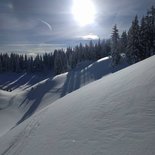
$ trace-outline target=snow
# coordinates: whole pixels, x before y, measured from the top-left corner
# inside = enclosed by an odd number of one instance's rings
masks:
[[[87,61],[79,63],[75,69],[67,73],[62,74],[54,77],[52,73],[48,75],[38,74],[40,75],[21,73],[18,74],[14,73],[9,73],[1,74],[0,79],[0,87],[4,92],[0,91],[0,121],[3,125],[0,128],[0,136],[1,136],[14,126],[20,123],[29,117],[37,111],[38,111],[57,100],[62,97],[90,83],[103,77],[103,76],[111,74],[111,73],[127,66],[124,62],[121,65],[114,69],[110,67],[110,59],[107,57],[99,60],[95,62]],[[6,91],[7,90],[11,90],[11,92]]]
[[[59,99],[43,109],[37,112],[27,120],[23,122],[0,138],[0,154],[5,155],[29,155],[33,154],[42,155],[47,155],[51,154],[56,155],[83,155],[81,154],[90,155],[116,155],[114,154],[125,155],[129,154],[136,155],[155,155],[155,149],[154,145],[155,141],[155,75],[154,69],[155,67],[155,56],[144,61],[131,66],[127,68],[105,77],[75,91]]]

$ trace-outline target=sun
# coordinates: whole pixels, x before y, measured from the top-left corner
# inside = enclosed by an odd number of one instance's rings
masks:
[[[74,0],[73,6],[72,9],[72,13],[74,17],[74,18],[78,23],[80,26],[84,26],[94,23],[95,19],[95,16],[96,12],[95,7],[92,1],[90,0]]]

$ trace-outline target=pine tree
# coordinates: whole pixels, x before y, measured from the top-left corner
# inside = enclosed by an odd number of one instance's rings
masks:
[[[54,70],[56,75],[59,74],[66,72],[68,68],[67,67],[67,59],[66,55],[63,50],[55,50],[54,55]]]
[[[119,50],[119,35],[118,30],[116,24],[113,29],[111,40],[111,52],[112,62],[112,66],[115,66],[119,64],[121,58]]]
[[[111,53],[111,39],[107,39],[109,40],[103,40],[101,44],[102,52],[102,53],[101,57],[105,57],[110,55]]]
[[[21,72],[20,71],[19,58],[19,55],[16,55],[16,68],[15,72],[17,73]]]
[[[128,40],[127,51],[126,55],[129,63],[134,63],[139,61],[140,54],[139,35],[140,35],[139,26],[138,18],[137,15],[133,21],[128,33]]]
[[[24,70],[27,71],[28,71],[28,62],[27,55],[25,53],[24,60]]]
[[[150,41],[150,55],[151,55],[155,54],[155,9],[153,5],[150,11],[148,11],[148,16],[147,14],[148,18],[148,25],[149,29]]]
[[[148,29],[146,21],[146,19],[144,16],[141,20],[140,33],[139,39],[140,49],[140,56],[139,54],[140,60],[146,59],[144,58],[147,58],[148,53],[149,49],[148,46],[149,48],[149,41],[150,43],[148,33]]]
[[[96,56],[97,61],[98,59],[102,58],[102,50],[100,38],[97,43],[96,42],[94,49],[95,47],[95,52],[96,54],[95,53]]]
[[[121,36],[120,41],[120,53],[126,53],[127,49],[127,35],[126,31],[124,31]]]
[[[30,72],[30,73],[34,71],[34,65],[33,67],[34,61],[32,56],[28,58],[28,72]]]
[[[2,71],[2,66],[1,55],[0,58],[0,74]]]
[[[95,49],[93,41],[91,40],[89,43],[89,56],[90,60],[95,60],[96,58]]]

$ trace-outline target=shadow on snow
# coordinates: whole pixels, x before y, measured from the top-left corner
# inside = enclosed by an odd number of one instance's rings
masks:
[[[49,78],[44,82],[33,88],[29,91],[26,97],[19,106],[20,107],[24,107],[28,106],[29,108],[28,109],[23,116],[17,123],[16,125],[20,124],[22,122],[31,116],[37,109],[40,105],[43,99],[47,93],[60,94],[60,95],[51,100],[50,103],[51,103],[60,98],[68,94],[91,82],[99,79],[102,78],[102,77],[120,70],[128,66],[125,62],[125,61],[122,60],[123,62],[115,68],[111,67],[110,59],[104,59],[102,60],[98,60],[98,61],[91,64],[87,62],[79,64],[76,68],[71,71],[66,75],[66,79],[64,83],[64,85],[59,88],[56,87],[57,83],[53,78]],[[15,88],[19,86],[20,85],[18,82],[23,79],[26,75],[21,75],[16,81],[9,85],[7,82],[8,87],[9,86]],[[33,75],[23,84],[29,85],[31,86],[34,82],[35,80],[35,83],[39,82],[40,80],[37,81],[35,78],[35,75]]]

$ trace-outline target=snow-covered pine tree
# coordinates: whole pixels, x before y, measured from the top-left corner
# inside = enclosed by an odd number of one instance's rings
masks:
[[[128,33],[128,40],[127,51],[126,55],[129,63],[131,63],[131,64],[139,61],[140,53],[139,37],[140,34],[139,29],[139,23],[137,15],[133,21]]]
[[[111,52],[112,62],[112,66],[115,66],[119,64],[121,58],[119,48],[119,35],[118,30],[116,24],[113,28],[113,30],[111,40]]]

